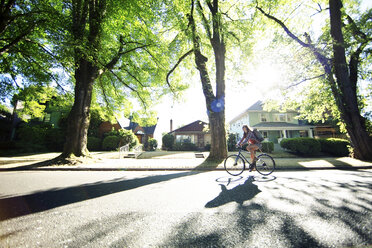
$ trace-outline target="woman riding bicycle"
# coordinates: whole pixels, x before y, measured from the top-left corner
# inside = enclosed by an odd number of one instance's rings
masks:
[[[238,142],[236,146],[238,147],[242,147],[244,144],[248,143],[246,150],[250,152],[252,166],[253,164],[254,166],[257,160],[256,155],[256,151],[260,149],[261,148],[261,144],[256,137],[253,131],[251,131],[247,125],[243,125],[243,127],[242,128],[244,133],[242,139]]]

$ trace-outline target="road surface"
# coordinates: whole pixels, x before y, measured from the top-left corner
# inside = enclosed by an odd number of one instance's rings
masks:
[[[372,246],[372,170],[356,171],[324,170],[300,172],[274,172],[273,176],[261,177],[256,173],[244,172],[241,177],[230,177],[224,171],[202,172],[139,172],[117,171],[24,171],[0,173],[0,247],[355,247]]]

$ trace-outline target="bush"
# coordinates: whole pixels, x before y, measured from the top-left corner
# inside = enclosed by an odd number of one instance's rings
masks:
[[[198,148],[195,144],[187,142],[183,142],[185,143],[175,143],[173,146],[172,150],[175,151],[197,151],[198,149]]]
[[[318,140],[320,143],[321,147],[321,151],[335,156],[349,156],[349,150],[348,146],[350,146],[350,142],[346,140],[342,139],[334,138],[329,138],[327,139],[318,139]]]
[[[27,123],[24,123],[17,131],[18,137],[22,143],[30,143],[40,145],[44,145],[48,129],[49,129],[53,128],[49,124],[45,124],[31,125]]]
[[[165,134],[162,138],[163,149],[166,150],[171,150],[174,144],[174,136],[170,134]]]
[[[16,142],[12,141],[2,141],[4,142],[0,142],[0,150],[9,150],[16,149],[17,147],[17,146]]]
[[[235,145],[236,147],[237,139],[237,134],[230,133],[228,136],[227,144],[228,148],[228,151],[234,151],[236,149]]]
[[[262,145],[262,151],[266,153],[270,153],[274,151],[274,144],[275,143],[266,141],[261,143]]]
[[[121,144],[119,145],[123,146],[129,144],[129,147],[130,149],[138,145],[139,143],[137,136],[130,130],[122,129],[118,129],[120,130],[114,130],[104,134],[107,137],[111,136],[115,136],[119,138],[119,142],[121,142]]]
[[[89,136],[87,142],[87,146],[88,150],[93,151],[99,151],[101,148],[101,139],[97,138],[98,137]]]
[[[151,137],[148,141],[148,144],[147,149],[150,151],[155,151],[158,145],[158,143],[156,139],[152,138]]]
[[[66,136],[65,131],[59,128],[51,128],[47,130],[46,131],[45,138],[45,142],[44,142],[46,146],[49,151],[59,151],[57,152],[63,151],[64,144],[66,139]]]
[[[108,136],[104,138],[102,145],[102,149],[105,150],[116,150],[118,147],[120,140],[121,139],[117,136]]]
[[[288,139],[283,139],[280,143],[281,147],[303,155],[313,155],[319,153],[321,150],[321,146],[319,141],[313,138],[290,138]]]

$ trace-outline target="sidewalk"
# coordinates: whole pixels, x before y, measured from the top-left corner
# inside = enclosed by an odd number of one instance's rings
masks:
[[[98,159],[94,162],[85,163],[77,165],[65,165],[43,166],[38,166],[37,163],[50,159],[50,156],[33,155],[26,158],[8,158],[0,157],[0,171],[27,170],[94,170],[98,171],[113,170],[126,170],[130,171],[143,170],[186,170],[205,169],[224,170],[223,163],[218,165],[205,162],[205,158],[161,158],[139,159],[118,159],[106,158]],[[276,170],[299,170],[322,169],[347,169],[351,170],[362,169],[372,169],[372,163],[358,160],[346,157],[338,158],[333,157],[317,158],[274,158],[276,163]]]

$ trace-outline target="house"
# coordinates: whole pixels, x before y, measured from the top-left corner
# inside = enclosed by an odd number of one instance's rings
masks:
[[[129,126],[125,127],[124,128],[124,129],[131,130],[137,137],[140,143],[143,144],[150,138],[154,138],[154,134],[157,124],[150,126],[141,127],[138,123],[132,121],[132,118],[130,118]]]
[[[299,114],[295,111],[280,112],[278,111],[265,111],[263,107],[264,102],[258,101],[243,112],[234,118],[229,122],[229,133],[236,133],[242,136],[242,126],[246,125],[252,128],[255,128],[260,131],[267,141],[271,141],[275,143],[280,142],[283,138],[306,137],[313,137],[313,132],[314,126],[308,125],[303,121],[296,119],[296,117]]]
[[[185,143],[187,142],[195,144],[198,148],[204,148],[206,145],[211,143],[211,136],[209,131],[206,131],[206,127],[208,127],[208,123],[198,120],[189,124],[169,132],[169,134],[172,134],[175,138],[175,142],[178,143]]]

